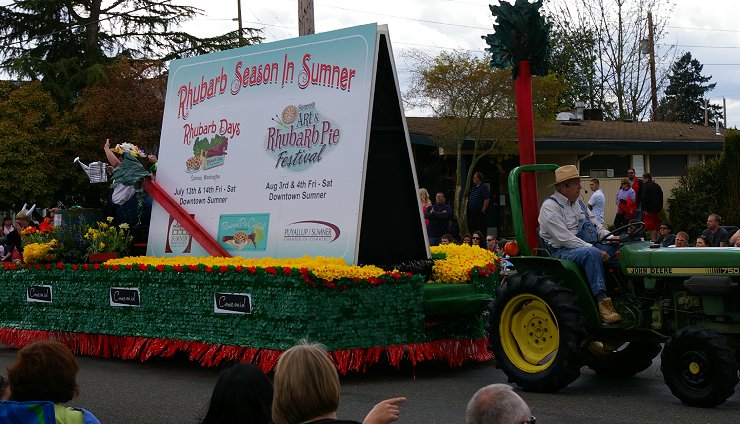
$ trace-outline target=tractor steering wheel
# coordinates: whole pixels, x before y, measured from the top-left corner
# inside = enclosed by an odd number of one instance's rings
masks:
[[[640,232],[644,227],[644,222],[635,222],[633,223],[629,223],[620,227],[615,229],[597,241],[597,243],[604,244],[608,244],[612,242],[608,238],[614,235],[619,235],[621,232],[626,230],[631,227],[636,228],[634,232]]]

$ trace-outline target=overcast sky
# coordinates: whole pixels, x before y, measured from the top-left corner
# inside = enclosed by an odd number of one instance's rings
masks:
[[[388,25],[401,84],[407,80],[409,65],[400,54],[407,49],[421,49],[433,53],[446,49],[462,49],[480,52],[487,46],[480,36],[492,32],[493,20],[488,5],[498,1],[474,0],[375,0],[371,2],[356,0],[314,0],[314,13],[316,32],[323,32],[345,27],[375,22]],[[727,99],[727,118],[729,127],[740,126],[740,26],[740,10],[737,0],[676,0],[668,25],[668,35],[656,49],[665,49],[670,45],[677,45],[678,55],[667,58],[670,63],[687,50],[704,65],[703,75],[711,75],[717,87],[708,94],[711,102],[722,106],[722,97]],[[263,28],[266,42],[298,36],[298,13],[297,0],[275,0],[263,1],[241,0],[244,26]],[[178,0],[205,9],[206,15],[186,25],[187,30],[199,35],[214,35],[238,24],[232,20],[237,14],[237,0]],[[411,110],[409,115],[419,114]]]
[[[358,0],[314,0],[316,33],[357,25],[375,22],[388,25],[403,92],[410,64],[403,59],[402,52],[408,49],[421,49],[433,54],[446,49],[463,49],[481,53],[486,46],[480,36],[492,32],[493,19],[488,4],[498,4],[498,0],[375,0],[371,2]],[[656,46],[659,52],[675,44],[678,53],[667,58],[669,64],[687,50],[704,65],[703,75],[710,76],[717,85],[708,95],[711,102],[721,106],[723,97],[727,103],[728,127],[740,126],[740,10],[737,0],[674,0],[675,6],[670,15],[666,36],[660,45]],[[265,1],[241,0],[244,27],[262,28],[267,42],[298,37],[297,0],[273,0]],[[176,0],[177,3],[193,5],[205,10],[205,15],[185,25],[186,30],[198,35],[215,35],[238,25],[233,19],[237,16],[237,0]],[[407,111],[410,116],[420,114],[414,111]]]

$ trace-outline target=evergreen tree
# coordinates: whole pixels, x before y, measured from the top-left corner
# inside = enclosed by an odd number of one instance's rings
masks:
[[[174,30],[178,25],[202,13],[201,9],[173,4],[172,0],[118,0],[114,1],[92,0],[16,0],[7,6],[0,7],[0,69],[18,78],[40,80],[62,105],[70,104],[84,88],[107,79],[102,66],[120,54],[136,59],[144,58],[166,60],[236,47],[240,44],[237,30],[212,38],[199,38],[181,31]],[[246,40],[249,44],[261,41],[257,30],[245,29]]]
[[[703,65],[697,60],[692,58],[691,53],[687,52],[672,65],[671,71],[668,77],[669,83],[665,91],[665,96],[659,101],[658,116],[660,120],[696,124],[704,124],[704,108],[705,94],[716,87],[716,83],[706,84],[711,80],[711,76],[706,77],[702,75]],[[713,120],[718,111],[718,106],[711,106],[709,115]]]
[[[548,59],[550,72],[558,76],[567,86],[559,103],[559,110],[571,110],[577,101],[583,101],[588,108],[597,108],[601,105],[600,98],[600,86],[596,76],[597,72],[595,64],[597,59],[596,40],[593,29],[583,26],[573,26],[568,21],[552,19],[552,28],[549,34],[550,54]]]

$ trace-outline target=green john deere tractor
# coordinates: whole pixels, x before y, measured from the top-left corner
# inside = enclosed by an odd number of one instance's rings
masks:
[[[631,376],[648,368],[662,349],[661,368],[666,383],[674,395],[687,404],[710,408],[722,403],[733,394],[737,384],[740,356],[740,248],[656,248],[649,242],[624,243],[618,250],[619,269],[606,271],[607,289],[624,321],[609,325],[601,323],[596,304],[584,272],[574,262],[549,257],[544,249],[530,249],[524,238],[519,185],[519,174],[524,171],[553,171],[558,165],[538,165],[519,166],[511,172],[508,182],[516,236],[521,256],[511,257],[517,273],[502,282],[490,307],[488,327],[497,366],[505,372],[510,381],[529,391],[552,392],[563,388],[579,377],[581,367],[585,365],[604,376]]]

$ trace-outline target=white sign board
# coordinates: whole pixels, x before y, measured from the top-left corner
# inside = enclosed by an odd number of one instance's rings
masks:
[[[378,26],[373,24],[173,61],[170,67],[162,129],[156,182],[233,256],[260,257],[299,257],[304,255],[340,257],[353,264],[357,257],[369,127],[378,42]],[[147,253],[151,256],[208,255],[161,206],[155,204],[152,213]]]

